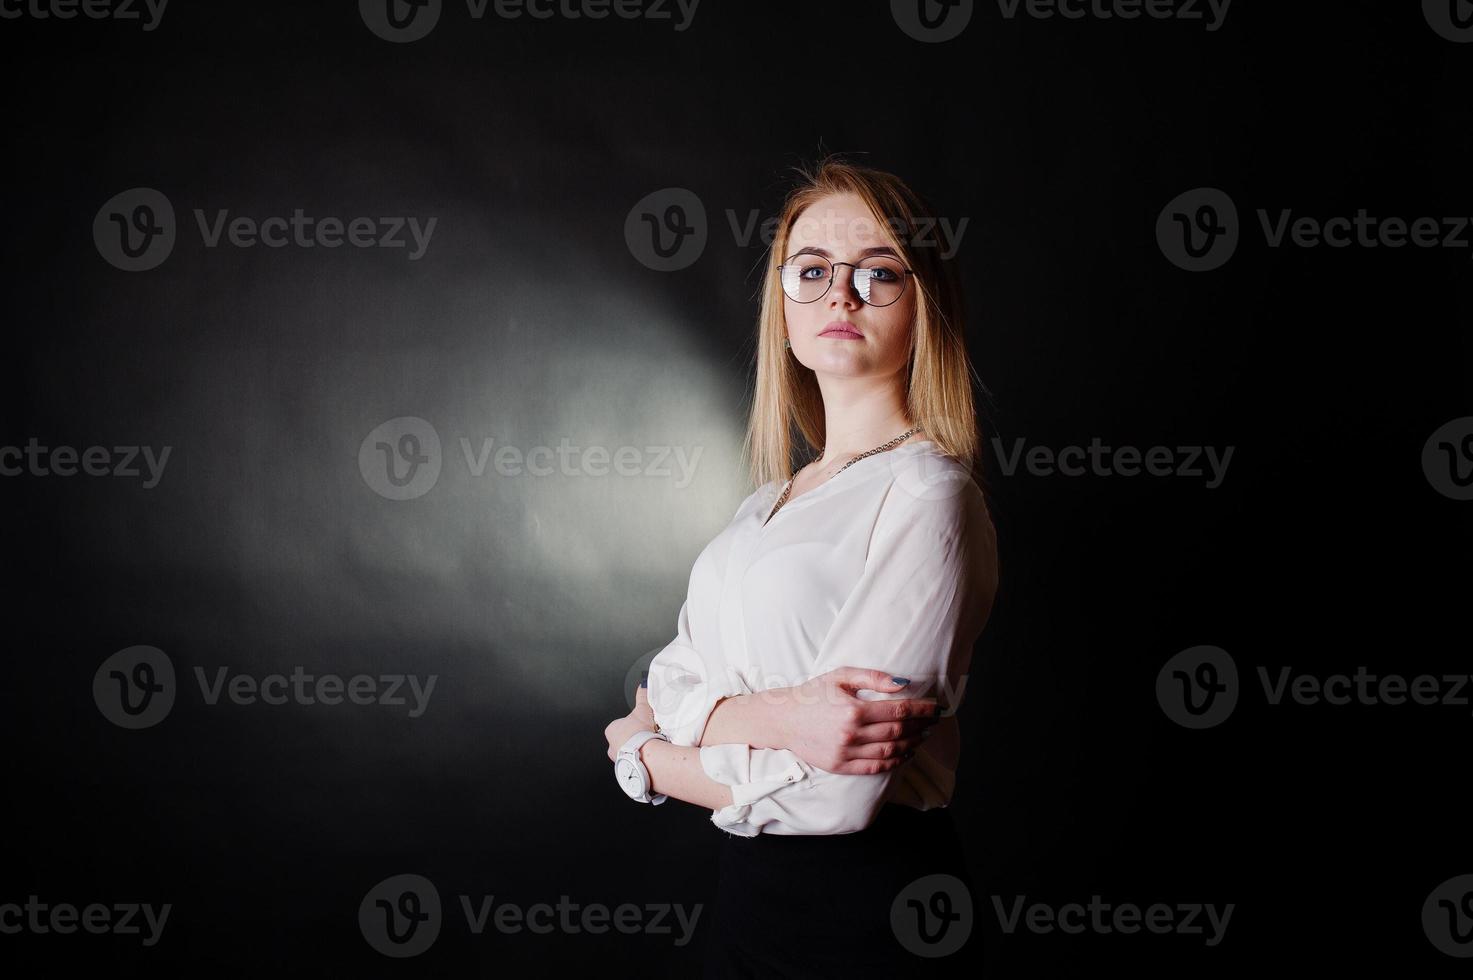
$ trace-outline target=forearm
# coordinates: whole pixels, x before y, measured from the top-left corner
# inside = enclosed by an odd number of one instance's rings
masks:
[[[679,746],[660,739],[651,739],[642,746],[641,758],[650,777],[653,792],[715,810],[731,806],[733,799],[731,787],[711,779],[705,772],[699,756],[700,746]]]
[[[738,695],[720,700],[710,714],[705,729],[699,739],[700,746],[733,743],[745,744],[754,748],[788,749],[782,725],[785,691],[771,690],[750,694]]]

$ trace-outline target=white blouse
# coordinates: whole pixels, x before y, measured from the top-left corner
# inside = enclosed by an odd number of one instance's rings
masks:
[[[923,810],[948,805],[953,790],[960,743],[955,710],[962,701],[973,646],[991,612],[998,576],[995,532],[983,495],[962,464],[929,440],[917,440],[862,459],[787,503],[764,525],[782,488],[773,480],[742,501],[729,525],[706,546],[693,566],[675,637],[650,663],[647,695],[657,723],[675,745],[694,746],[720,698],[797,685],[837,667],[875,668],[912,680],[902,692],[858,691],[861,700],[924,696],[938,698],[946,714],[909,762],[887,772],[870,775],[835,774],[810,765],[791,751],[734,744],[703,745],[698,753],[705,773],[733,789],[733,804],[712,812],[711,822],[737,836],[843,834],[865,829],[888,800]]]

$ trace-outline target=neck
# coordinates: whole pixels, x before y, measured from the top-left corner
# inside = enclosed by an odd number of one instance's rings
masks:
[[[874,378],[842,378],[819,374],[818,379],[824,403],[826,436],[823,457],[825,463],[866,452],[906,432],[914,424],[908,419],[901,393],[899,376]]]

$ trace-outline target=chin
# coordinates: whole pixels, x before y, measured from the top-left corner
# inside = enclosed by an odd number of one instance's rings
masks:
[[[883,373],[872,359],[864,357],[852,357],[828,357],[812,368],[817,374],[843,378],[853,378],[868,377]]]

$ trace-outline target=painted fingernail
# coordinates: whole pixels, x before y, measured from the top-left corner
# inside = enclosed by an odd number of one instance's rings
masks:
[[[647,688],[647,678],[642,678],[639,686],[642,688]]]
[[[910,679],[901,677],[891,677],[892,684],[893,683],[903,686],[910,684]]]

